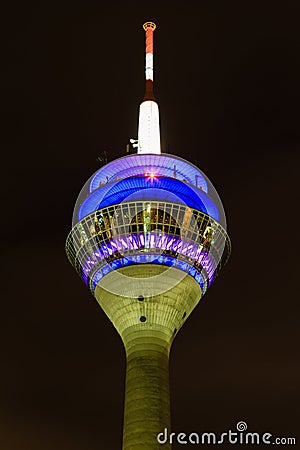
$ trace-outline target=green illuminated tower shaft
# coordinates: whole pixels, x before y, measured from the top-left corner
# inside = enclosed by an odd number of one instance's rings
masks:
[[[140,336],[132,336],[132,340],[127,347],[126,352],[127,357],[125,399],[123,441],[123,450],[143,448],[148,450],[158,448],[157,435],[166,428],[170,430],[171,425],[170,420],[169,365],[169,353],[170,347],[167,341],[157,336],[159,333],[152,332],[144,333]],[[172,447],[168,446],[164,447],[169,449]]]
[[[121,269],[106,276],[96,289],[95,294],[97,300],[120,334],[126,350],[126,377],[123,442],[123,450],[138,449],[152,450],[161,448],[156,436],[166,428],[170,430],[169,369],[169,356],[171,345],[177,331],[198,302],[201,295],[201,289],[194,279],[174,268],[168,268],[152,264],[140,266],[131,266]],[[113,286],[115,291],[123,292],[123,296],[107,290]],[[170,449],[172,445],[166,444],[163,448]]]

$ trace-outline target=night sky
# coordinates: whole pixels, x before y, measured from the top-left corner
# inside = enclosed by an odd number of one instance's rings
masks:
[[[96,159],[105,150],[110,161],[124,154],[128,139],[137,136],[138,107],[144,93],[144,21],[151,20],[158,24],[154,36],[155,68],[155,94],[160,107],[162,150],[183,157],[199,166],[214,184],[224,204],[232,246],[232,255],[227,265],[175,339],[171,355],[170,376],[173,432],[225,432],[241,420],[247,421],[249,431],[269,432],[276,436],[300,436],[299,423],[299,263],[297,250],[299,209],[300,2],[236,2],[230,1],[163,1],[159,2],[109,1],[43,2],[12,4],[2,17],[5,49],[1,57],[3,75],[1,101],[3,131],[1,135],[2,183],[2,239],[0,415],[0,448],[4,450],[113,450],[121,448],[125,363],[125,355],[119,336],[68,261],[64,249],[65,238],[70,229],[73,206],[83,183],[100,167]]]

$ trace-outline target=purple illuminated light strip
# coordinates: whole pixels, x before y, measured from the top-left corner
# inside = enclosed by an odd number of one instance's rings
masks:
[[[208,274],[210,282],[212,281],[215,270],[215,264],[213,259],[207,251],[203,250],[203,247],[180,238],[175,238],[174,236],[154,234],[146,235],[146,243],[144,233],[136,234],[126,236],[126,238],[115,238],[107,243],[102,245],[94,252],[90,252],[84,255],[81,261],[81,265],[86,276],[88,276],[90,272],[94,267],[96,263],[100,262],[111,256],[117,251],[121,252],[134,251],[145,248],[145,244],[150,244],[150,249],[174,251],[180,255],[193,259],[192,260],[201,264]]]

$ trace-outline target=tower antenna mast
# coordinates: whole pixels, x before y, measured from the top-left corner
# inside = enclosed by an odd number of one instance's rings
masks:
[[[144,99],[140,106],[139,114],[138,137],[138,153],[150,153],[161,154],[159,117],[159,109],[154,96],[153,89],[153,33],[156,28],[156,24],[152,22],[146,22],[143,26],[146,35],[145,62],[145,80],[146,82]]]
[[[145,64],[145,76],[146,84],[145,95],[144,100],[151,100],[155,101],[155,97],[153,91],[153,83],[154,79],[153,72],[153,33],[156,28],[155,23],[151,22],[146,22],[143,26],[146,35]]]

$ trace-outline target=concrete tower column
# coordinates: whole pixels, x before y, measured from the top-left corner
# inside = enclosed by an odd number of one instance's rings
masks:
[[[170,413],[169,368],[169,346],[164,339],[152,336],[144,332],[142,336],[133,336],[126,350],[126,380],[124,414],[123,443],[123,450],[136,450],[141,449],[148,450],[161,449],[161,445],[157,441],[157,435],[166,428],[170,430],[171,426]],[[172,446],[165,444],[164,449],[169,450]]]
[[[95,292],[95,297],[102,308],[110,319],[122,338],[126,353],[126,373],[125,396],[123,442],[123,450],[157,450],[162,448],[157,439],[157,435],[166,429],[171,433],[169,379],[169,357],[171,345],[176,334],[198,302],[202,294],[199,284],[190,276],[177,269],[153,264],[145,264],[125,267],[112,272],[105,276],[97,286]],[[163,449],[170,450],[172,445],[165,443]]]

